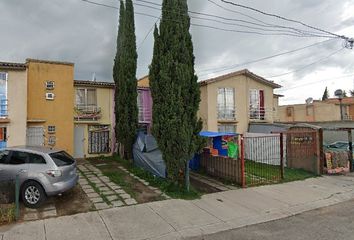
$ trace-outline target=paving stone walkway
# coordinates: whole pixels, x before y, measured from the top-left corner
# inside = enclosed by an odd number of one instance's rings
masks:
[[[95,207],[97,211],[98,210],[137,204],[137,202],[132,196],[127,193],[118,185],[112,182],[108,177],[104,176],[100,170],[91,164],[87,163],[87,164],[78,165],[79,172],[80,176],[79,183],[81,187]]]
[[[36,220],[49,218],[53,217],[57,217],[57,212],[56,208],[54,204],[50,204],[44,207],[45,208],[37,209],[25,208],[24,211],[23,220],[26,221],[32,221]]]

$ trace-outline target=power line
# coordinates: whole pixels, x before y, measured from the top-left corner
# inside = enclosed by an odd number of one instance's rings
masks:
[[[222,72],[223,71],[232,69],[238,67],[255,63],[263,61],[277,57],[296,52],[312,47],[322,44],[326,43],[327,42],[332,41],[335,39],[330,39],[328,40],[327,40],[319,42],[303,47],[288,51],[265,57],[254,60],[249,61],[237,64],[221,67],[215,68],[203,69],[200,71],[198,72],[208,72],[212,71],[214,73]],[[202,76],[204,75],[208,75],[206,74],[202,74]]]
[[[320,29],[320,28],[309,25],[300,21],[291,19],[274,14],[268,13],[265,12],[252,7],[247,6],[240,4],[239,4],[225,0],[220,0],[223,2],[234,6],[243,8],[260,13],[264,15],[273,17],[281,19],[287,21],[297,23],[309,28],[337,37],[347,40],[350,38],[343,36],[330,32],[326,30]]]
[[[138,52],[146,40],[153,30],[155,26],[161,18],[161,15],[152,26],[149,31],[148,31],[146,35],[142,41],[139,45],[137,49]]]
[[[283,31],[287,31],[294,34],[297,34],[316,37],[332,37],[334,36],[324,35],[319,35],[319,33],[301,30],[292,27],[270,24],[247,15],[239,12],[226,9],[214,2],[210,0],[207,0],[215,5],[229,11],[236,12],[243,16],[246,16],[259,22],[264,24],[262,24],[256,23],[240,19],[233,19],[211,14],[192,11],[188,10],[188,13],[198,15],[216,18],[228,21],[241,22],[248,24],[264,27],[269,28],[276,28],[289,29],[287,30],[281,30]],[[249,26],[234,24],[218,21],[214,19],[204,18],[192,16],[189,17],[192,17],[190,18],[207,20],[229,25],[233,25],[255,29]],[[156,6],[161,7],[161,5],[160,4],[145,0],[135,0],[136,3],[136,1],[150,4]],[[151,8],[149,9],[161,10],[161,8],[160,8],[149,6],[142,4],[135,3],[136,5]],[[282,31],[280,30],[259,29],[257,30],[270,31]],[[175,11],[167,11],[170,12],[177,12]]]
[[[268,33],[253,31],[238,30],[234,29],[229,29],[218,27],[203,24],[191,23],[192,26],[207,28],[217,30],[228,32],[234,32],[238,33],[251,34],[267,36],[282,36],[303,37],[324,37],[328,38],[330,36],[318,35],[310,34],[288,33],[283,33],[279,30],[278,29],[278,33]],[[116,9],[120,9],[117,7],[92,1],[88,0],[81,0],[81,1],[92,4],[104,7]],[[154,15],[148,14],[141,12],[135,11],[135,14],[150,17],[157,19],[161,18]],[[135,5],[148,8],[157,10],[161,10],[162,9],[150,6],[148,6],[143,4],[135,3]],[[202,15],[223,18],[218,16],[214,15],[201,13],[190,11],[189,10],[190,13]],[[221,23],[219,22],[221,21],[217,21],[214,19],[208,19],[204,18],[202,19]],[[259,29],[257,30],[266,31],[270,31],[267,29]],[[179,22],[173,19],[167,19],[167,20],[172,21]],[[152,4],[161,6],[161,5],[154,3],[150,3]],[[243,27],[250,28],[249,26],[241,26]],[[234,20],[236,19],[226,19],[229,20]],[[197,18],[192,16],[191,16],[191,18]],[[142,1],[144,0],[135,0],[138,1]],[[238,21],[244,21],[242,20],[236,20]],[[145,2],[149,2],[150,1],[143,1]]]
[[[348,75],[344,75],[336,77],[329,78],[316,81],[308,83],[298,85],[286,88],[283,88],[278,91],[282,92],[287,91],[292,89],[296,89],[297,88],[306,86],[311,85],[322,82],[325,82],[326,81],[339,79],[346,78],[354,76],[354,74],[350,74]]]
[[[207,0],[207,1],[220,8],[226,11],[233,12],[231,13],[236,13],[240,15],[256,21],[264,24],[263,26],[267,27],[280,28],[290,29],[300,33],[313,34],[318,34],[318,32],[304,31],[306,30],[299,29],[292,27],[281,25],[275,24],[271,24],[251,16],[235,10],[224,7],[221,5],[212,0]]]
[[[292,71],[285,73],[277,75],[267,77],[265,78],[271,79],[269,78],[274,78],[283,76],[288,75],[292,73],[298,72],[309,67],[325,60],[329,58],[338,53],[344,49],[344,47],[342,47],[342,48],[333,52],[325,57],[318,60],[302,67],[293,71]]]

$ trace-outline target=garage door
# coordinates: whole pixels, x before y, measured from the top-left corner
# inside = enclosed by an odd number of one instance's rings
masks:
[[[42,127],[28,127],[27,130],[27,145],[32,146],[44,146],[44,128]]]

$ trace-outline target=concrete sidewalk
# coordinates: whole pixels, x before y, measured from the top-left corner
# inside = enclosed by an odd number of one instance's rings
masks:
[[[78,240],[101,239],[105,240],[120,239],[182,239],[188,237],[205,235],[287,217],[307,211],[354,199],[354,176],[325,176],[291,183],[236,190],[206,195],[201,199],[192,201],[176,200],[169,200],[106,210],[25,223],[0,228],[0,240],[20,239],[25,240],[53,240],[57,239]]]

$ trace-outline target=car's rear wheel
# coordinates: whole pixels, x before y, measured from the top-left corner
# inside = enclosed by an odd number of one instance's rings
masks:
[[[26,207],[33,208],[37,208],[41,206],[46,199],[46,195],[44,190],[40,184],[34,181],[27,181],[22,187],[22,194],[21,192],[23,202]]]

